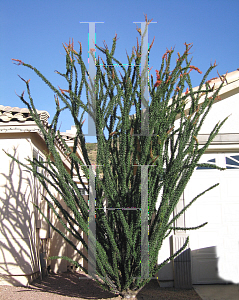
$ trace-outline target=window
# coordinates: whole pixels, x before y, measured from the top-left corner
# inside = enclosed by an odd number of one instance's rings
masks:
[[[43,162],[43,158],[36,149],[33,149],[33,159],[34,157],[37,161],[42,162]],[[42,174],[43,174],[43,169],[38,167],[37,166],[37,171]]]
[[[45,201],[44,196],[46,196],[46,191],[43,187],[39,180],[38,180],[36,176],[34,176],[34,195],[35,203],[41,210],[45,216],[49,219],[51,219],[51,216],[50,207],[46,200]],[[41,215],[40,212],[36,211],[36,217],[37,221],[39,224],[39,232],[38,232],[40,239],[44,239],[52,237],[51,236],[51,230],[50,226],[44,219]],[[34,148],[33,151],[33,159],[35,159],[40,162],[44,163],[44,159],[43,157],[40,153],[38,149]],[[44,176],[44,168],[38,167],[37,168],[37,172],[43,174]]]
[[[34,183],[35,189],[34,187],[35,193],[35,197],[36,203],[39,203],[38,198],[39,198],[39,194],[42,194],[43,190],[42,191],[42,187],[39,181],[34,174]],[[33,160],[34,158],[38,161],[43,162],[43,157],[40,155],[38,150],[37,149],[33,149]],[[43,169],[39,167],[37,167],[37,172],[43,174]]]
[[[216,159],[214,158],[209,160],[205,163],[212,165],[212,166],[216,164]],[[209,169],[213,170],[215,168],[205,167],[207,166],[203,166],[201,167],[197,167],[196,170],[206,170],[204,169],[211,170]]]
[[[81,194],[81,195],[85,195],[85,189],[83,188],[79,188],[79,190]]]
[[[226,156],[226,169],[239,169],[239,155],[234,155],[236,156]]]

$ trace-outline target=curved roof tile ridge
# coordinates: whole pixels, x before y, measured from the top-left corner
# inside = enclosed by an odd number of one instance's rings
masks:
[[[8,122],[12,120],[16,120],[19,122],[24,122],[28,120],[32,120],[32,115],[31,117],[29,109],[25,108],[13,107],[0,105],[0,120],[4,122]],[[40,120],[47,122],[50,116],[48,112],[43,110],[37,110],[37,111],[40,116]]]

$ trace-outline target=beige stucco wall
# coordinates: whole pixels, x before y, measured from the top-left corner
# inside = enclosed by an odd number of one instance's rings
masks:
[[[65,256],[70,258],[76,261],[84,267],[87,268],[87,262],[78,254],[76,250],[74,250],[72,246],[65,241],[55,230],[51,230],[51,237],[48,242],[49,242],[49,249],[48,256]],[[87,252],[80,241],[75,238],[68,232],[64,229],[62,225],[57,218],[53,217],[53,225],[66,235],[73,243],[79,250],[83,251],[87,258]],[[61,272],[66,272],[71,263],[63,259],[56,259],[49,261],[52,271],[56,273]],[[74,214],[67,208],[65,202],[61,201],[62,206],[68,211],[74,219]],[[87,241],[87,236],[76,226],[74,226],[85,240]],[[57,209],[58,214],[60,209]],[[59,216],[62,216],[61,212]],[[88,196],[83,196],[86,198]]]
[[[36,249],[37,239],[36,240],[35,211],[32,203],[34,200],[34,180],[32,175],[22,167],[15,162],[2,151],[0,151],[0,209],[1,213],[0,218],[0,284],[26,284],[28,280],[34,273],[39,271]],[[32,155],[31,141],[27,135],[18,139],[14,136],[6,135],[1,135],[0,144],[0,149],[4,149],[18,159],[23,161],[25,157]],[[26,277],[22,275],[27,275]]]
[[[223,94],[222,100],[217,102],[213,104],[213,106],[207,116],[200,131],[200,134],[208,134],[212,131],[214,127],[219,121],[223,121],[228,115],[229,117],[227,121],[226,121],[220,130],[220,133],[238,133],[239,123],[238,115],[239,107],[239,88],[231,92],[229,92],[224,95]]]
[[[199,134],[208,134],[212,131],[215,126],[219,121],[223,121],[225,118],[229,116],[228,120],[225,122],[220,130],[220,134],[238,133],[239,123],[238,116],[237,118],[237,113],[239,109],[238,94],[239,96],[239,88],[234,90],[226,93],[221,96],[221,100],[214,103],[205,119],[201,128]],[[175,123],[175,129],[179,127],[180,123],[180,118]]]
[[[87,264],[83,260],[61,236],[52,229],[49,232],[49,226],[33,205],[33,203],[38,204],[46,216],[48,210],[47,203],[40,194],[45,194],[44,190],[40,187],[39,183],[29,171],[15,162],[2,151],[0,151],[0,209],[1,213],[0,218],[0,285],[8,284],[11,285],[26,285],[39,275],[39,271],[41,271],[39,256],[41,251],[46,252],[46,258],[50,256],[68,256],[76,260],[87,267]],[[43,141],[37,133],[30,133],[16,132],[14,133],[5,133],[0,135],[0,148],[13,155],[22,162],[26,162],[25,158],[32,157],[34,148],[43,158],[47,150]],[[70,263],[65,260],[59,260],[46,261],[54,272],[65,272]],[[50,219],[54,225],[66,235],[66,231],[52,212]],[[65,208],[67,207],[52,187],[51,190]],[[83,246],[67,234],[80,250]],[[44,249],[41,248],[41,244],[44,244]]]

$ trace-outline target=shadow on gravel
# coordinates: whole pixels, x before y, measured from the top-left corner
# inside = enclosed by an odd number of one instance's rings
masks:
[[[29,287],[30,288],[36,291],[50,293],[54,294],[54,298],[57,295],[65,296],[70,298],[87,299],[113,299],[117,300],[121,298],[120,297],[109,292],[102,290],[92,279],[88,279],[84,273],[72,272],[65,272],[67,273],[55,274],[51,274],[47,277],[45,277],[42,281],[39,279],[33,281]],[[160,288],[157,280],[153,279],[138,293],[137,298],[139,300],[158,299],[173,300],[199,300],[201,299],[198,295],[194,290],[180,290],[172,288]]]
[[[107,299],[116,297],[118,296],[103,290],[91,279],[88,279],[86,275],[81,273],[75,272],[76,273],[70,272],[64,272],[66,273],[55,274],[51,274],[43,279],[44,280],[37,279],[30,284],[30,288],[36,289],[42,292],[46,292],[74,298],[93,299],[102,299],[100,298]],[[81,277],[81,279],[78,278]]]

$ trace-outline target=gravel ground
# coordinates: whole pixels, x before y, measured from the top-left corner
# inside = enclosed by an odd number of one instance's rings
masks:
[[[102,290],[92,279],[83,279],[79,280],[79,276],[87,278],[85,274],[80,272],[66,272],[68,273],[52,274],[46,277],[42,281],[38,279],[32,282],[30,286],[26,287],[0,286],[0,299],[7,300],[33,299],[42,300],[46,299],[61,300],[66,300],[75,299],[82,300],[89,299],[96,300],[105,299],[120,300],[121,297]],[[194,289],[190,290],[179,290],[172,288],[160,288],[157,280],[152,279],[137,295],[137,299],[140,300],[156,299],[169,300],[201,300],[201,299]]]

